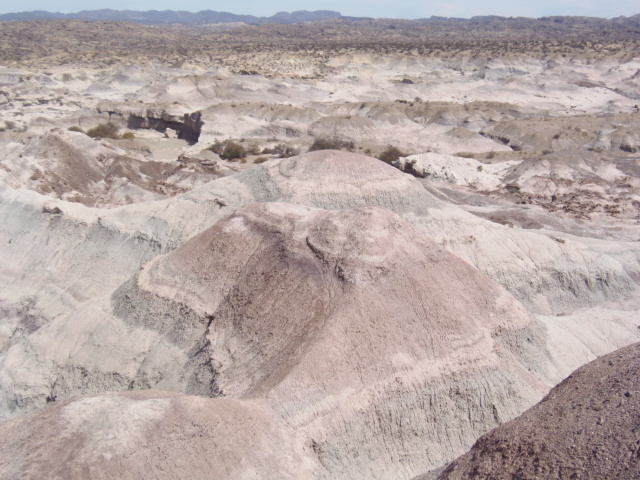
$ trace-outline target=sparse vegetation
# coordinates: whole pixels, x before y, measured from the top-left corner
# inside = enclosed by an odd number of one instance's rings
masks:
[[[227,160],[243,159],[247,156],[247,152],[243,145],[237,142],[231,141],[227,141],[222,152],[220,154],[220,158]]]
[[[320,150],[343,150],[352,151],[356,148],[354,142],[350,141],[346,141],[334,138],[333,139],[327,138],[317,138],[309,148],[308,151],[309,152]]]
[[[282,144],[281,144],[277,147],[281,147],[276,150],[276,152],[280,158],[287,158],[298,155],[300,154],[300,150],[297,148],[290,146]]]
[[[389,145],[377,158],[385,162],[390,164],[397,160],[401,157],[405,157],[408,155],[397,148],[397,147]]]
[[[130,140],[135,139],[135,136],[133,132],[126,132],[122,135],[122,139],[126,140]]]
[[[225,147],[226,143],[226,141],[222,141],[216,140],[213,144],[206,148],[206,150],[208,150],[218,155],[220,155],[223,151]]]
[[[281,65],[279,61],[267,62],[255,52],[277,52],[279,58],[291,52],[319,65],[325,62],[327,52],[365,52],[381,55],[405,54],[450,57],[466,54],[473,57],[483,55],[491,58],[522,53],[537,58],[577,57],[602,58],[615,55],[620,58],[634,56],[640,47],[636,19],[623,17],[614,21],[603,19],[573,19],[570,24],[558,24],[553,18],[531,19],[519,18],[484,20],[441,19],[428,21],[395,20],[367,21],[344,21],[330,25],[331,35],[326,34],[327,26],[321,22],[289,25],[273,24],[241,27],[217,32],[195,27],[154,26],[153,30],[141,25],[107,24],[65,21],[65,35],[60,35],[57,23],[42,22],[36,30],[27,22],[7,22],[0,31],[0,60],[5,64],[26,64],[43,66],[43,62],[69,63],[81,56],[86,61],[99,66],[128,63],[132,60],[169,63],[181,61],[187,56],[193,62],[224,67],[243,74],[278,75]],[[417,80],[409,78],[399,78],[407,83]],[[26,56],[25,51],[34,53]]]
[[[259,155],[261,152],[259,147],[257,143],[254,142],[249,144],[246,148],[247,155]]]
[[[283,144],[285,143],[281,143],[271,148],[267,148],[263,149],[262,153],[276,155],[280,158],[288,158],[299,154],[300,153],[299,149],[289,145]]]
[[[86,133],[89,137],[98,138],[119,139],[118,131],[118,127],[110,122],[106,124],[101,124],[93,128],[88,130]]]
[[[239,142],[229,139],[223,141],[217,140],[209,147],[207,149],[220,156],[220,158],[227,160],[235,160],[245,158],[248,154],[247,149]]]
[[[72,126],[68,128],[68,131],[74,132],[85,133],[80,127],[76,126]]]

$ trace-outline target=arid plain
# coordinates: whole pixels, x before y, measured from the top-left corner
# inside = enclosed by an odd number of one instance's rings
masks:
[[[416,21],[332,19],[298,24],[171,26],[68,20],[0,22],[0,467],[0,478],[367,478],[629,478],[640,477],[638,346],[640,327],[640,17],[607,20],[567,17]]]

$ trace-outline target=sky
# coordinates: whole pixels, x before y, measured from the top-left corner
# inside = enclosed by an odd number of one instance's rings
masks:
[[[482,1],[472,0],[283,0],[273,0],[269,2],[262,0],[247,0],[231,2],[227,0],[144,0],[71,0],[22,0],[15,2],[0,0],[0,13],[18,12],[40,10],[66,13],[107,8],[118,10],[183,10],[195,12],[203,10],[224,11],[239,14],[249,14],[259,16],[269,16],[280,11],[313,10],[334,10],[344,15],[383,18],[425,18],[433,15],[440,16],[468,18],[475,15],[491,15],[537,17],[553,15],[574,15],[604,17],[631,16],[640,13],[640,2],[636,0],[489,0]]]

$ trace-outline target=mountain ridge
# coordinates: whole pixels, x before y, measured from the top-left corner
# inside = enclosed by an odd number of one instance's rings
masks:
[[[137,23],[159,25],[177,24],[192,25],[202,25],[216,23],[225,23],[240,22],[255,25],[270,23],[292,24],[329,19],[345,18],[339,12],[327,10],[310,11],[302,10],[290,12],[279,12],[269,17],[262,17],[251,15],[245,15],[209,10],[196,12],[165,10],[161,11],[157,10],[140,11],[128,10],[98,9],[100,10],[85,10],[74,13],[65,13],[42,11],[8,13],[0,15],[0,20],[9,21],[40,20],[77,20],[100,21],[108,20],[119,21],[129,21]]]
[[[72,13],[51,12],[42,10],[15,12],[0,14],[0,21],[59,20],[114,21],[127,21],[149,25],[167,25],[176,24],[193,26],[220,23],[245,23],[251,25],[278,24],[294,24],[327,20],[344,20],[348,21],[367,20],[380,20],[380,18],[360,16],[344,16],[339,12],[331,10],[299,10],[290,12],[280,11],[268,17],[233,13],[224,11],[204,10],[193,12],[181,10],[128,10],[99,9],[95,10],[84,10]],[[497,15],[486,15],[463,18],[439,16],[411,19],[395,19],[415,22],[463,24],[467,25],[508,22],[517,23],[545,22],[578,24],[582,23],[589,24],[601,22],[607,23],[628,24],[640,27],[640,13],[632,16],[621,16],[613,18],[577,16],[544,16],[539,18],[527,17],[508,17]]]

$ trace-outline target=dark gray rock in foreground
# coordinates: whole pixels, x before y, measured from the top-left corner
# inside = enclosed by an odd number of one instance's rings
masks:
[[[519,417],[495,429],[478,440],[471,450],[453,462],[438,476],[438,480],[471,479],[531,479],[535,478],[554,479],[639,479],[640,473],[640,342],[604,356],[577,370],[548,394],[542,401]]]

